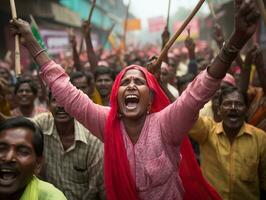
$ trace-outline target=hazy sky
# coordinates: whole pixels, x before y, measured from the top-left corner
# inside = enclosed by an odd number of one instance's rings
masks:
[[[142,19],[146,19],[153,16],[165,16],[167,15],[168,5],[168,0],[131,0],[130,12],[131,12],[138,17]],[[182,7],[191,8],[191,10],[194,8],[198,1],[199,0],[171,0],[171,6],[170,13],[175,13],[178,8],[178,7]],[[201,10],[207,13],[209,12],[208,7],[206,3],[204,3],[201,8]],[[129,0],[125,0],[123,1],[127,4]]]
[[[141,22],[142,30],[137,37],[139,42],[153,42],[154,44],[154,41],[160,40],[160,36],[159,32],[149,33],[148,34],[144,33],[148,25],[148,18],[153,17],[163,16],[167,19],[168,1],[169,0],[131,0],[130,11],[133,14],[138,18],[141,18]],[[183,7],[187,8],[192,11],[192,10],[196,5],[198,2],[198,0],[171,0],[171,2],[170,15],[171,15],[175,14],[179,7]],[[202,11],[207,14],[209,14],[209,11],[207,3],[204,3],[200,9]],[[129,0],[123,0],[127,6]],[[190,14],[189,12],[188,15]]]

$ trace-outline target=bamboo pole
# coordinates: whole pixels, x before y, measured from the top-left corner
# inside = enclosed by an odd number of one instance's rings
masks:
[[[96,4],[96,0],[93,0],[91,6],[87,22],[89,25],[91,22],[92,14]],[[82,36],[82,37],[79,50],[79,56],[81,53],[83,48],[84,36]]]
[[[168,0],[168,8],[167,17],[167,21],[166,25],[167,29],[169,28],[169,24],[170,12],[171,0]]]
[[[96,4],[96,0],[93,0],[89,14],[88,21],[89,24],[91,21],[92,14]]]
[[[127,49],[126,48],[126,42],[127,28],[127,24],[129,12],[130,4],[131,4],[131,0],[129,0],[127,7],[126,16],[125,17],[124,28],[123,39],[122,37],[123,50]]]
[[[181,26],[170,39],[164,47],[161,52],[156,62],[155,66],[159,65],[157,64],[161,62],[162,62],[163,58],[166,54],[170,48],[176,40],[178,37],[183,31],[192,19],[194,16],[198,11],[204,2],[206,0],[200,0],[192,12],[187,18]]]
[[[21,69],[20,56],[19,39],[19,35],[15,35],[15,72],[17,77],[21,75]],[[11,8],[12,18],[15,19],[17,18],[17,14],[16,9],[15,2],[14,0],[10,0],[10,4]]]

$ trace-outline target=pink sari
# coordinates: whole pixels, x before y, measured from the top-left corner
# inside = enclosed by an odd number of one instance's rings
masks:
[[[130,167],[125,148],[119,121],[118,114],[117,95],[120,82],[126,71],[133,68],[141,71],[145,75],[149,88],[154,91],[154,96],[151,108],[151,112],[158,112],[171,103],[160,87],[155,77],[144,68],[136,65],[132,65],[121,71],[114,83],[110,101],[111,109],[108,116],[105,129],[104,142],[105,147],[104,164],[104,173],[106,194],[108,200],[138,200],[138,195],[136,189],[136,185],[130,171]],[[188,200],[192,200],[196,199],[201,200],[211,199],[216,200],[221,199],[218,194],[207,182],[203,177],[200,169],[197,163],[188,137],[185,137],[181,146],[180,151],[182,155],[182,159],[180,165],[179,173],[182,180],[185,191],[184,199]]]

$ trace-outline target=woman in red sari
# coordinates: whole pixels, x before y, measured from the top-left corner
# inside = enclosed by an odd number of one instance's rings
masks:
[[[87,127],[93,134],[104,142],[105,148],[104,166],[106,191],[108,200],[158,199],[219,199],[218,195],[203,179],[199,169],[191,156],[192,152],[186,137],[188,131],[197,119],[199,110],[211,97],[219,86],[220,81],[225,75],[231,64],[241,49],[256,30],[258,14],[253,2],[247,2],[236,0],[236,23],[235,30],[229,40],[223,47],[219,54],[206,70],[196,77],[179,99],[171,104],[164,94],[153,76],[144,68],[137,66],[130,66],[123,70],[115,80],[111,96],[110,108],[94,104],[88,97],[69,83],[69,78],[62,68],[51,60],[34,39],[29,29],[29,25],[21,20],[13,20],[12,22],[15,33],[19,33],[23,39],[23,44],[41,67],[41,77],[49,86],[58,103],[64,106],[65,110]]]

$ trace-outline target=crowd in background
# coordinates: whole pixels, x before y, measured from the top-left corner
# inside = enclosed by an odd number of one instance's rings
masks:
[[[259,134],[266,134],[266,75],[262,52],[258,44],[249,44],[244,50],[240,52],[222,81],[220,88],[200,111],[198,120],[189,134],[199,165],[201,165],[204,176],[225,199],[238,199],[240,188],[253,187],[251,194],[246,192],[247,199],[255,199],[257,186],[260,190],[261,199],[265,192],[266,184],[266,158],[260,158],[261,152],[265,153],[266,145],[265,137]],[[2,116],[17,117],[21,116],[30,118],[40,126],[44,135],[44,155],[45,159],[43,168],[39,176],[43,179],[53,184],[62,191],[69,200],[85,199],[105,199],[105,195],[103,183],[103,143],[95,137],[82,125],[65,111],[56,101],[48,88],[39,77],[38,67],[32,67],[22,73],[21,77],[15,77],[13,72],[14,62],[11,57],[1,58],[0,65],[0,111]],[[149,45],[140,48],[129,44],[125,50],[121,48],[109,50],[93,48],[90,36],[90,25],[85,21],[82,27],[87,49],[81,54],[77,51],[77,43],[75,35],[68,35],[73,55],[62,58],[58,57],[53,58],[69,75],[71,83],[91,98],[94,103],[106,106],[110,106],[110,96],[116,75],[125,67],[133,64],[146,67],[154,55],[158,55],[161,47]],[[171,48],[162,62],[158,78],[161,86],[167,89],[173,99],[178,99],[187,86],[200,73],[206,69],[217,53],[209,46],[199,51],[196,42],[188,35],[183,46],[186,51],[179,51],[180,47]],[[238,131],[237,137],[246,132],[259,135],[255,140],[262,141],[250,141],[244,138],[236,142],[235,138],[229,138],[229,143],[219,137],[215,138],[210,134],[216,131],[223,131],[220,126],[224,122],[229,128],[244,121],[247,126]],[[224,40],[221,27],[217,23],[213,29],[213,38],[220,50],[223,46]],[[169,33],[166,27],[162,34],[162,40],[163,46],[169,40]],[[218,172],[216,167],[211,167],[214,161],[220,163],[223,170]],[[223,173],[234,177],[223,181]],[[232,190],[233,198],[226,197],[228,190]],[[239,162],[238,158],[246,154],[250,155]],[[238,186],[232,187],[228,185],[234,183]],[[240,179],[236,178],[240,172]],[[243,163],[247,166],[239,166]],[[230,165],[233,161],[235,166]]]

